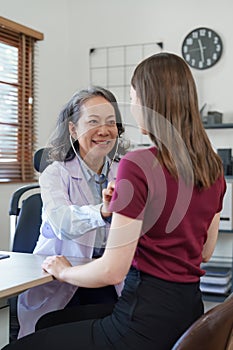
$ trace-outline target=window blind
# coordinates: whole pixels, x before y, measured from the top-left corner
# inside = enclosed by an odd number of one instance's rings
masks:
[[[33,156],[35,149],[36,137],[35,100],[36,93],[35,92],[36,83],[35,68],[35,57],[38,35],[42,41],[43,35],[39,36],[40,33],[2,18],[0,16],[0,182],[30,182],[35,180],[35,174],[33,166]]]

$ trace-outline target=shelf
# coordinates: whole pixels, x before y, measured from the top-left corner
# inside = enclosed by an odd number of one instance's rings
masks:
[[[233,230],[227,230],[219,229],[219,233],[223,233],[232,234],[233,232]]]
[[[218,129],[229,128],[233,128],[233,123],[222,123],[218,124],[203,124],[204,128],[207,129]]]

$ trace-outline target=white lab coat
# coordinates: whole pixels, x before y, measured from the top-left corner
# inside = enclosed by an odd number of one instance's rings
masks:
[[[95,241],[96,228],[101,226],[105,227],[108,234],[109,224],[102,219],[100,212],[100,204],[95,204],[91,190],[80,168],[80,164],[76,156],[73,160],[65,163],[61,162],[55,162],[48,166],[40,177],[41,191],[43,203],[43,208],[41,232],[36,246],[34,250],[34,254],[46,255],[63,255],[67,257],[82,257],[91,258],[93,254],[93,249]],[[19,338],[35,331],[35,325],[39,318],[46,313],[56,310],[64,308],[75,293],[78,287],[70,284],[64,283],[55,280],[40,286],[32,288],[19,295],[18,300],[18,316],[20,327],[18,338]],[[116,176],[117,163],[113,162],[108,177],[109,181],[114,180]],[[115,286],[118,296],[120,294],[124,284],[120,284]]]

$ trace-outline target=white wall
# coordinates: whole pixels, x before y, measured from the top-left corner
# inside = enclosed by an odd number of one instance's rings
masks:
[[[233,81],[232,65],[233,49],[232,41],[233,31],[233,23],[232,19],[233,7],[233,0],[198,0],[194,1],[184,0],[147,0],[140,2],[133,0],[19,0],[0,0],[0,15],[35,29],[44,33],[45,39],[39,45],[40,56],[39,95],[38,147],[44,146],[53,129],[57,115],[61,107],[75,90],[88,86],[89,80],[89,48],[94,47],[130,44],[137,44],[158,41],[164,41],[164,50],[180,54],[182,41],[188,32],[196,27],[203,26],[212,28],[221,35],[224,46],[224,53],[217,65],[208,70],[202,71],[193,71],[198,88],[200,107],[206,102],[210,109],[224,112],[224,121],[233,121],[232,87]],[[8,249],[9,227],[8,205],[11,194],[19,185],[2,184],[0,188],[0,220],[1,224],[0,239],[0,249]],[[233,147],[233,130],[209,130],[208,132],[215,147]]]

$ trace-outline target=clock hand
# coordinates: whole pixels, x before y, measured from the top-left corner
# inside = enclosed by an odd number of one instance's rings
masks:
[[[202,62],[204,62],[204,53],[202,44],[200,39],[198,39],[198,43],[200,48],[201,58]]]
[[[199,51],[200,51],[200,50],[199,46],[198,48],[191,49],[187,52]],[[206,49],[206,46],[203,46],[203,50]]]

